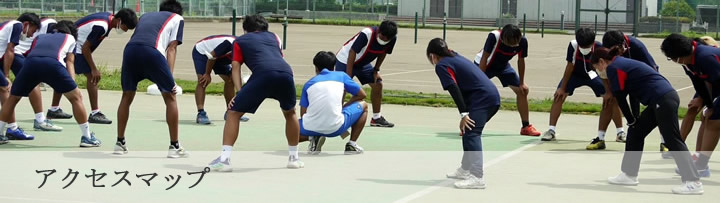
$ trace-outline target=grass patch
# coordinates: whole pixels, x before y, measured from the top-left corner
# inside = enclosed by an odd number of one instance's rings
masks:
[[[673,33],[671,32],[660,32],[662,33],[645,34],[641,35],[641,37],[654,38],[665,38],[671,34]],[[685,32],[679,33],[689,38],[697,38],[708,35],[707,33],[699,33],[693,31],[689,31]]]
[[[447,93],[429,93],[415,92],[400,90],[385,90],[383,96],[383,103],[390,104],[437,107],[455,107],[453,100]],[[578,102],[565,102],[563,106],[563,113],[590,115],[599,115],[601,108],[601,104]],[[121,91],[121,74],[119,70],[111,70],[101,67],[101,71],[103,76],[99,86],[100,90],[110,90]],[[539,112],[549,112],[553,103],[552,99],[530,99],[529,106],[530,111]],[[176,83],[183,88],[184,93],[190,94],[194,94],[197,82],[193,80],[176,79]],[[212,83],[206,88],[206,93],[212,95],[222,95],[224,87],[222,83]],[[501,110],[517,110],[516,99],[503,98],[501,101]],[[144,92],[148,86],[152,84],[149,80],[143,80],[138,85],[138,92]],[[77,76],[76,80],[80,88],[86,88],[86,78],[83,76]],[[679,117],[683,118],[687,112],[687,108],[680,107],[678,113]],[[301,96],[302,85],[296,85],[297,97]],[[366,92],[370,92],[370,88],[364,88]],[[370,102],[369,97],[365,101]]]

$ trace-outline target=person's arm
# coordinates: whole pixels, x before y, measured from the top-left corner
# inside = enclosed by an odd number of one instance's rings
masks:
[[[490,52],[484,51],[481,58],[479,66],[482,71],[485,72],[487,69],[488,61],[490,54]]]
[[[563,93],[566,88],[570,77],[575,68],[573,63],[569,62],[568,62],[562,78],[560,87],[561,89],[562,87]]]
[[[169,67],[170,67],[171,73],[174,73],[175,62],[176,56],[177,51],[178,41],[171,41],[167,48],[167,59]]]
[[[634,115],[627,102],[627,94],[618,92],[617,92],[615,93],[614,93],[616,100],[617,98],[617,103],[627,121],[627,125],[630,126],[634,125],[636,121],[636,116]],[[632,101],[632,96],[631,99]]]
[[[524,57],[519,57],[518,60],[518,69],[520,80],[520,85],[525,84],[524,80],[525,78],[525,62]]]
[[[237,41],[233,43],[233,50],[232,55],[233,53],[232,64],[232,75],[231,75],[233,82],[236,91],[240,91],[241,88],[243,84],[241,72],[241,66],[244,62],[244,59],[241,47],[240,46],[237,42]]]
[[[101,40],[107,31],[101,26],[93,26],[92,31],[88,35],[87,39],[83,44],[81,48],[82,53],[84,58],[88,64],[91,70],[92,77],[87,79],[92,83],[98,83],[101,78],[101,74],[97,68],[92,55],[92,46],[99,44]]]
[[[206,87],[211,83],[212,79],[211,75],[212,69],[215,65],[216,61],[217,61],[215,52],[213,50],[209,55],[212,57],[209,57],[206,63],[205,72],[198,82],[204,86],[202,87]]]
[[[351,77],[350,77],[346,75],[343,77],[344,89],[344,90],[352,95],[352,97],[343,105],[344,107],[349,105],[355,102],[361,101],[365,99],[367,95],[360,85],[353,81]],[[302,100],[301,103],[302,105]]]
[[[469,111],[467,105],[466,105],[461,91],[457,84],[451,84],[447,89],[447,90],[451,95],[456,105],[458,110],[461,115],[469,113]]]
[[[10,70],[13,62],[14,60],[14,50],[15,44],[11,42],[12,43],[8,43],[4,56],[3,63],[3,70],[6,77],[9,77]]]
[[[74,81],[76,77],[75,73],[74,60],[74,55],[72,52],[68,52],[66,57],[65,59],[66,65],[66,69]]]
[[[382,54],[378,56],[376,60],[376,63],[374,68],[375,72],[381,71],[380,70],[380,68],[384,61],[387,55],[388,54]]]
[[[352,49],[349,50],[348,58],[346,62],[346,74],[352,78],[353,76],[353,69],[354,63],[356,59],[356,52]]]
[[[704,105],[708,107],[708,108],[712,108],[712,97],[711,97],[709,89],[707,87],[706,82],[705,82],[701,79],[695,76],[691,76],[690,78],[697,95],[702,98]]]
[[[357,94],[353,95],[343,106],[345,107],[355,102],[361,101],[365,99],[366,97],[367,96],[365,91],[361,89],[360,89]]]

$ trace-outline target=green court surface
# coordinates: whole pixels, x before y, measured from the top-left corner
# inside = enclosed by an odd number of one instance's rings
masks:
[[[656,151],[658,135],[656,131],[648,137],[639,186],[633,187],[612,186],[604,182],[605,178],[619,173],[622,143],[608,143],[609,149],[602,152],[588,152],[583,148],[596,133],[597,116],[563,115],[559,124],[560,142],[539,143],[538,138],[518,136],[520,122],[517,112],[500,111],[487,126],[483,139],[487,190],[456,190],[444,176],[459,166],[462,150],[457,128],[458,117],[456,109],[389,105],[383,106],[383,114],[397,126],[391,129],[367,127],[358,143],[365,148],[366,154],[349,156],[342,153],[345,141],[336,138],[327,140],[322,154],[316,156],[304,155],[306,143],[301,143],[301,157],[307,166],[299,170],[286,169],[287,155],[283,119],[276,101],[267,100],[255,115],[250,115],[251,121],[241,124],[240,134],[232,159],[234,173],[208,173],[194,189],[187,188],[197,181],[198,176],[186,173],[202,171],[205,165],[219,155],[225,106],[222,97],[208,96],[206,109],[214,120],[214,125],[201,126],[194,123],[196,113],[193,96],[187,94],[179,97],[181,143],[192,155],[185,159],[165,159],[168,142],[167,129],[164,119],[164,107],[161,97],[138,93],[132,107],[127,136],[130,153],[122,156],[111,155],[116,133],[116,125],[91,125],[91,129],[105,142],[101,148],[79,149],[79,129],[73,120],[60,120],[55,123],[66,128],[59,133],[29,131],[38,137],[33,141],[16,141],[0,146],[0,154],[3,158],[0,180],[0,202],[303,202],[599,202],[637,200],[664,202],[671,200],[697,202],[710,202],[719,198],[720,182],[715,176],[704,180],[706,193],[702,196],[682,197],[670,194],[670,189],[681,182],[675,174],[673,160],[662,160]],[[101,108],[113,121],[121,92],[102,91]],[[25,98],[16,111],[21,126],[30,130],[32,113]],[[531,112],[531,118],[539,130],[545,130],[548,114]],[[62,189],[70,180],[63,181],[69,168],[80,173],[77,180],[66,189]],[[96,183],[106,187],[93,187],[91,169],[108,175]],[[158,173],[149,187],[136,175]],[[43,175],[35,171],[57,169],[42,188]],[[113,187],[122,177],[115,172],[129,171],[128,180],[131,186],[123,182]],[[174,188],[166,190],[173,182],[169,175],[182,177]],[[49,104],[50,94],[43,93],[45,106]],[[718,166],[718,158],[712,158],[711,167]],[[70,112],[69,104],[63,100],[62,107]],[[688,143],[695,143],[692,135]]]

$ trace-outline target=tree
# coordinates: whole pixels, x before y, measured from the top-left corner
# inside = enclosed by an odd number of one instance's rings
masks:
[[[691,19],[695,19],[696,14],[693,8],[684,0],[673,0],[664,4],[660,14],[663,16],[672,16],[687,17]]]

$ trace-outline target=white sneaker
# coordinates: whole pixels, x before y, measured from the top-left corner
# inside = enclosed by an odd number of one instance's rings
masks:
[[[541,141],[555,141],[556,139],[556,135],[555,137],[556,132],[552,130],[549,130],[542,134]]]
[[[625,143],[626,141],[627,136],[625,132],[619,132],[617,133],[616,142],[618,142]]]
[[[454,186],[459,189],[485,189],[486,187],[485,181],[481,178],[478,178],[471,174],[469,174],[465,180],[459,180],[454,183]]]
[[[296,157],[290,156],[289,159],[287,166],[287,168],[292,169],[297,169],[304,168],[304,162],[300,161],[298,157]]]
[[[700,195],[704,193],[703,184],[699,181],[686,181],[679,186],[678,186],[672,189],[673,194],[690,195]]]
[[[113,154],[118,155],[123,155],[128,153],[128,146],[127,148],[126,144],[122,144],[122,143],[118,141],[114,147],[114,151]]]
[[[232,168],[230,164],[230,160],[228,157],[228,159],[224,161],[220,161],[222,157],[218,157],[209,164],[208,167],[212,170],[210,171],[225,172],[232,172],[233,169]]]
[[[185,151],[183,147],[179,145],[178,149],[171,145],[169,148],[167,157],[170,158],[186,158],[189,156],[189,152]]]
[[[634,177],[628,176],[624,173],[622,173],[614,177],[609,177],[608,179],[608,183],[616,185],[624,185],[635,186],[639,184],[637,177]]]
[[[455,179],[459,179],[463,180],[468,178],[471,175],[469,171],[461,168],[456,168],[458,169],[454,172],[446,174],[447,179],[448,178]]]

